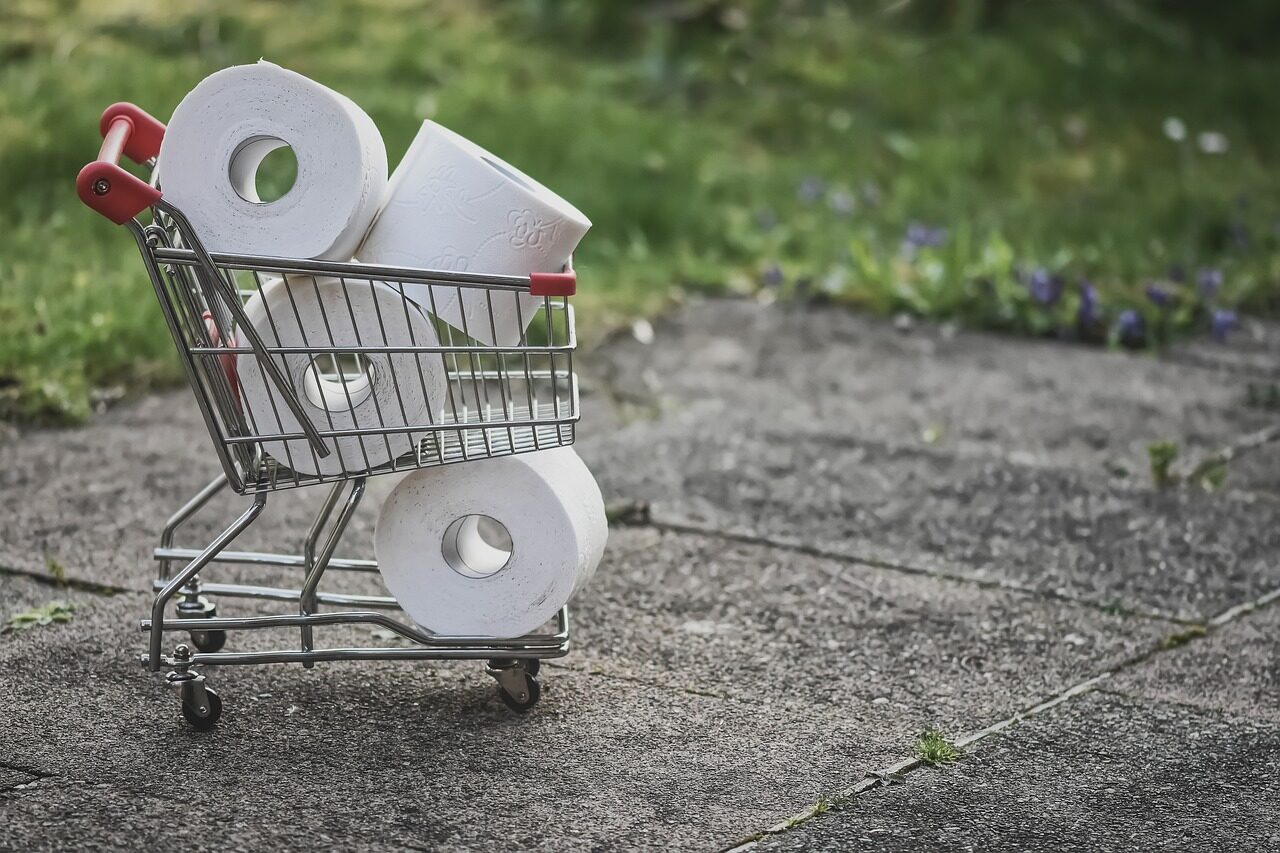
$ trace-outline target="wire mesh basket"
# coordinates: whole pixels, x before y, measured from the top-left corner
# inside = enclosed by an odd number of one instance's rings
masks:
[[[139,227],[138,242],[231,487],[241,493],[265,491],[571,445],[579,413],[577,380],[573,370],[574,320],[565,285],[574,282],[572,273],[515,277],[205,252],[181,211],[159,200],[153,224]],[[475,329],[455,328],[436,318],[434,301],[450,297],[478,302],[492,331],[500,314],[519,316],[520,338],[507,345],[484,344]],[[269,391],[255,397],[246,392],[246,365]],[[425,306],[410,298],[405,289],[417,285],[429,297]],[[527,316],[531,291],[537,295],[533,316]],[[427,377],[437,377],[437,387],[429,388]],[[413,404],[429,397],[428,407]]]

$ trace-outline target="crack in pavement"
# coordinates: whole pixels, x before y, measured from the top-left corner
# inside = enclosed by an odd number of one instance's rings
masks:
[[[987,579],[959,573],[941,571],[836,551],[796,540],[704,525],[679,519],[656,516],[650,506],[643,522],[629,526],[649,526],[656,530],[699,535],[773,548],[844,563],[862,565],[910,575],[950,581],[975,586],[982,589],[997,589],[1021,595],[1062,601],[1114,616],[1133,617],[1153,621],[1191,626],[1201,625],[1202,621],[1157,612],[1125,607],[1117,608],[1056,590],[1040,589],[1004,579]]]
[[[72,576],[61,578],[56,578],[48,574],[35,571],[4,566],[0,566],[0,575],[4,575],[29,579],[46,586],[50,586],[61,589],[69,589],[109,597],[124,594],[138,592],[138,590],[93,581],[85,580]]]
[[[23,765],[15,764],[11,762],[0,760],[0,770],[7,770],[24,775],[29,778],[0,788],[0,795],[14,794],[31,788],[37,783],[43,780],[57,778],[56,774],[51,773]]]
[[[1002,732],[1082,695],[1099,690],[1098,686],[1113,676],[1144,663],[1154,657],[1190,643],[1201,641],[1228,624],[1253,613],[1280,599],[1280,587],[1254,599],[1227,609],[1208,621],[1197,626],[1201,630],[1185,630],[1172,634],[1147,649],[1096,675],[1075,684],[1052,696],[1006,718],[960,736],[952,742],[962,749]],[[805,823],[837,806],[841,806],[876,788],[904,781],[907,774],[933,765],[929,761],[914,757],[901,760],[887,767],[867,772],[861,781],[832,795],[821,797],[815,804],[772,826],[746,836],[722,849],[722,853],[745,853],[766,837],[781,834]]]

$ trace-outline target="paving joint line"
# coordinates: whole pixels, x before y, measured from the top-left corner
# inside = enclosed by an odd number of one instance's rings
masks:
[[[57,774],[22,765],[15,764],[7,761],[0,761],[0,769],[10,770],[31,777],[28,781],[16,783],[1,789],[0,793],[26,788],[36,782],[47,779],[57,778]]]
[[[1232,712],[1226,709],[1197,704],[1192,702],[1161,697],[1148,696],[1138,693],[1114,687],[1108,688],[1099,688],[1095,691],[1100,694],[1130,701],[1169,706],[1200,715],[1211,715],[1227,719],[1233,716]]]
[[[630,526],[648,526],[660,531],[700,535],[795,552],[848,564],[861,565],[915,576],[944,580],[974,586],[983,589],[996,589],[1030,597],[1043,598],[1070,603],[1114,616],[1142,618],[1146,620],[1190,626],[1203,625],[1203,620],[1126,607],[1116,608],[1053,590],[1044,590],[1005,580],[985,579],[964,574],[926,569],[902,563],[844,553],[788,539],[725,529],[678,520],[656,517],[651,514],[643,523]]]
[[[1098,686],[1113,676],[1137,666],[1161,654],[1206,638],[1227,625],[1266,607],[1280,599],[1280,587],[1250,601],[1228,608],[1206,622],[1198,624],[1199,630],[1186,630],[1169,635],[1149,648],[1130,657],[1096,675],[1075,684],[1049,698],[985,727],[962,735],[953,741],[954,745],[963,749],[1016,726],[1025,720],[1038,716],[1079,696],[1098,690]],[[877,788],[904,781],[907,774],[934,765],[923,758],[914,757],[901,760],[884,768],[868,771],[858,783],[832,795],[821,797],[814,805],[765,829],[744,837],[721,849],[721,853],[745,853],[755,847],[762,839],[787,832],[827,812],[832,808],[846,805],[859,796]]]
[[[72,589],[77,591],[86,592],[106,597],[139,592],[139,590],[91,581],[71,576],[60,579],[54,577],[46,573],[0,565],[0,575],[4,575],[29,579],[46,586],[50,586],[60,589]]]

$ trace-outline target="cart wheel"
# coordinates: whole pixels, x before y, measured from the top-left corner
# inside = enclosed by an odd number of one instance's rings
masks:
[[[528,675],[536,677],[540,671],[541,660],[537,658],[528,658],[523,660],[526,671]]]
[[[499,691],[500,698],[507,707],[514,711],[522,713],[529,711],[537,704],[540,698],[540,683],[530,674],[526,674],[525,679],[526,688],[523,696],[514,696],[505,689],[500,686]]]
[[[205,707],[197,707],[194,689],[184,686],[181,691],[183,715],[193,728],[199,731],[206,731],[212,729],[219,720],[222,710],[222,704],[217,693],[210,688],[206,687],[204,692],[207,699]]]
[[[212,653],[219,651],[224,647],[227,640],[227,632],[222,630],[214,630],[212,631],[190,631],[190,637],[193,644],[200,652]]]

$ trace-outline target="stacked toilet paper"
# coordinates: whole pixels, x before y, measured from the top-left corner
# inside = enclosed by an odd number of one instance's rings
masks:
[[[201,82],[181,101],[168,126],[156,166],[164,197],[186,214],[207,250],[221,252],[517,276],[562,270],[591,223],[577,209],[520,170],[442,126],[427,120],[388,182],[385,146],[371,118],[346,97],[303,76],[265,61],[221,70]],[[274,356],[290,392],[331,451],[322,459],[304,438],[262,439],[262,451],[298,474],[328,476],[375,473],[417,448],[424,426],[443,423],[449,386],[446,356],[414,349],[438,347],[437,324],[444,323],[484,346],[519,346],[543,301],[522,292],[289,274],[265,281],[244,306],[247,319],[265,346],[286,350]],[[384,583],[415,622],[436,633],[511,638],[539,629],[586,583],[601,559],[607,534],[603,501],[591,473],[570,448],[416,470],[395,484],[384,504],[376,526],[375,548]],[[252,352],[221,363],[248,425],[258,435],[302,435],[302,424]],[[298,163],[294,183],[280,198],[263,202],[255,178],[266,155],[287,145]],[[373,347],[339,370],[344,348]]]

